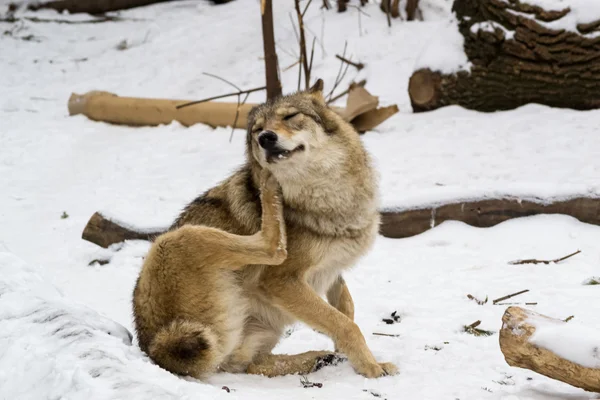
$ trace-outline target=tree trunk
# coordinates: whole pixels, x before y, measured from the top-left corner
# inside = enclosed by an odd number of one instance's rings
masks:
[[[407,0],[406,7],[407,19],[408,21],[412,21],[416,19],[417,15],[419,0]]]
[[[60,13],[66,10],[70,13],[78,13],[101,14],[108,12],[133,8],[162,2],[175,1],[173,0],[59,0],[47,2],[30,4],[27,8],[34,11],[41,9],[53,9]]]
[[[455,0],[453,8],[458,18],[458,28],[464,39],[464,51],[472,66],[470,72],[464,71],[448,75],[425,68],[414,72],[409,83],[409,93],[414,112],[430,110],[449,105],[460,105],[466,108],[484,111],[507,110],[529,103],[537,103],[558,107],[584,110],[598,108],[600,104],[600,38],[594,36],[600,29],[600,22],[577,25],[577,32],[547,28],[547,23],[569,17],[570,9],[550,11],[520,2],[492,0]]]
[[[530,340],[536,331],[536,324],[551,324],[553,329],[561,330],[568,324],[564,321],[551,318],[517,307],[509,307],[502,318],[503,326],[500,332],[500,346],[507,362],[511,366],[528,369],[549,377],[592,392],[600,392],[600,369],[584,366],[563,358],[552,351],[534,344]],[[565,339],[578,340],[570,336],[571,332],[565,332]],[[590,348],[590,354],[594,350]],[[578,338],[584,340],[587,338]]]
[[[266,78],[267,94],[267,100],[275,98],[282,94],[282,88],[279,76],[278,60],[275,45],[273,22],[272,4],[272,0],[261,0],[262,29]]]

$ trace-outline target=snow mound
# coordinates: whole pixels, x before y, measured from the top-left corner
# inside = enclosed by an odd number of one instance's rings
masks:
[[[7,253],[0,253],[0,383],[2,398],[11,399],[34,399],[57,398],[81,399],[128,398],[183,398],[177,390],[178,385],[187,384],[198,388],[198,383],[193,384],[178,378],[150,363],[136,347],[131,346],[132,335],[122,326],[88,308],[70,302],[55,288],[43,280],[40,275],[15,256]],[[163,389],[167,385],[176,392]]]

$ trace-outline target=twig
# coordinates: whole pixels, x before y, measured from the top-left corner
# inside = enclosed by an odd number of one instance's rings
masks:
[[[311,48],[311,52],[309,66],[308,70],[309,72],[309,76],[312,72],[312,69],[314,56],[314,52],[316,40],[316,36],[315,38],[314,36]],[[310,83],[308,80],[307,85],[307,87],[310,87]]]
[[[555,263],[555,264],[565,260],[578,254],[582,252],[578,249],[577,251],[564,257],[553,260],[544,260],[530,259],[520,260],[510,261],[509,264],[512,265],[533,264],[542,264],[540,263],[546,264]]]
[[[536,305],[539,303],[535,302],[531,302],[521,303],[515,302],[512,302],[508,303],[497,303],[494,305],[509,305],[507,306],[520,305],[524,304],[527,305]]]
[[[210,73],[204,72],[203,71],[203,75],[205,75],[222,81],[228,84],[236,89],[241,92],[242,90],[242,89],[230,81],[226,79],[216,75]]]
[[[302,66],[304,70],[305,84],[305,88],[308,89],[309,88],[310,80],[309,59],[308,61],[306,46],[306,41],[303,18],[306,11],[312,0],[309,0],[307,5],[303,11],[300,10],[299,0],[295,0],[295,8],[297,16],[298,23],[298,27],[300,38],[299,42],[300,50],[300,58],[302,62]]]
[[[527,289],[515,293],[504,296],[497,299],[493,300],[493,304],[503,301],[516,296],[530,291]]]
[[[300,60],[299,59],[292,64],[287,67],[286,66],[283,70],[284,72],[294,67],[300,63]]]
[[[348,89],[345,90],[339,94],[332,98],[327,101],[327,105],[334,102],[345,95],[349,93],[349,91],[356,87],[364,87],[366,84],[366,80],[362,80],[357,83],[353,82],[349,85]]]
[[[336,53],[336,58],[348,64],[354,66],[358,71],[362,70],[365,66],[363,63],[359,62],[357,63],[350,60],[337,54]]]
[[[330,100],[334,92],[343,79],[348,69],[349,65],[342,62],[341,61],[340,67],[333,86],[331,90],[326,97]],[[345,58],[347,47],[347,42],[346,40],[342,54]],[[346,68],[344,70],[344,66],[345,64]]]
[[[302,17],[302,19],[305,15],[309,7],[312,2],[312,0],[308,0],[307,4],[301,15]]]
[[[330,9],[330,5],[328,0],[323,0],[323,4],[322,4],[321,8],[324,8],[328,10]]]
[[[464,326],[464,331],[467,333],[477,336],[489,336],[493,335],[494,332],[480,329],[476,328],[482,323],[480,322],[482,321],[478,320],[473,323],[469,325]]]
[[[568,317],[564,320],[564,322],[568,322],[572,320],[572,319],[576,317],[573,315],[572,315]]]
[[[308,376],[302,375],[300,381],[304,389],[305,388],[310,388],[315,387],[322,388],[323,384],[318,382],[310,382],[307,377]]]
[[[390,334],[375,332],[371,333],[374,335],[380,336],[393,337],[398,337],[401,335],[397,334]]]
[[[483,305],[487,303],[488,302],[488,298],[487,295],[484,301],[483,301],[476,298],[470,294],[469,295],[468,293],[467,298],[474,301],[479,305]]]
[[[177,104],[176,109],[180,109],[186,107],[202,103],[218,99],[239,95],[243,94],[247,94],[259,91],[265,90],[267,86],[259,87],[247,90],[230,93],[211,97],[178,105]]]

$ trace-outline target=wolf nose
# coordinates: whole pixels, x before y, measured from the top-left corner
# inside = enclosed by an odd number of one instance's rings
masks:
[[[267,150],[271,150],[275,147],[278,140],[278,135],[271,131],[263,131],[258,137],[258,141],[261,147]]]

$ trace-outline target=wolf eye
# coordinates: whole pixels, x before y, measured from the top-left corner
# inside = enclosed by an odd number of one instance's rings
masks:
[[[260,126],[256,126],[252,129],[252,133],[254,134],[262,130],[262,127]]]
[[[300,114],[300,112],[295,112],[297,113],[293,113],[288,115],[283,118],[286,121],[291,119]]]

